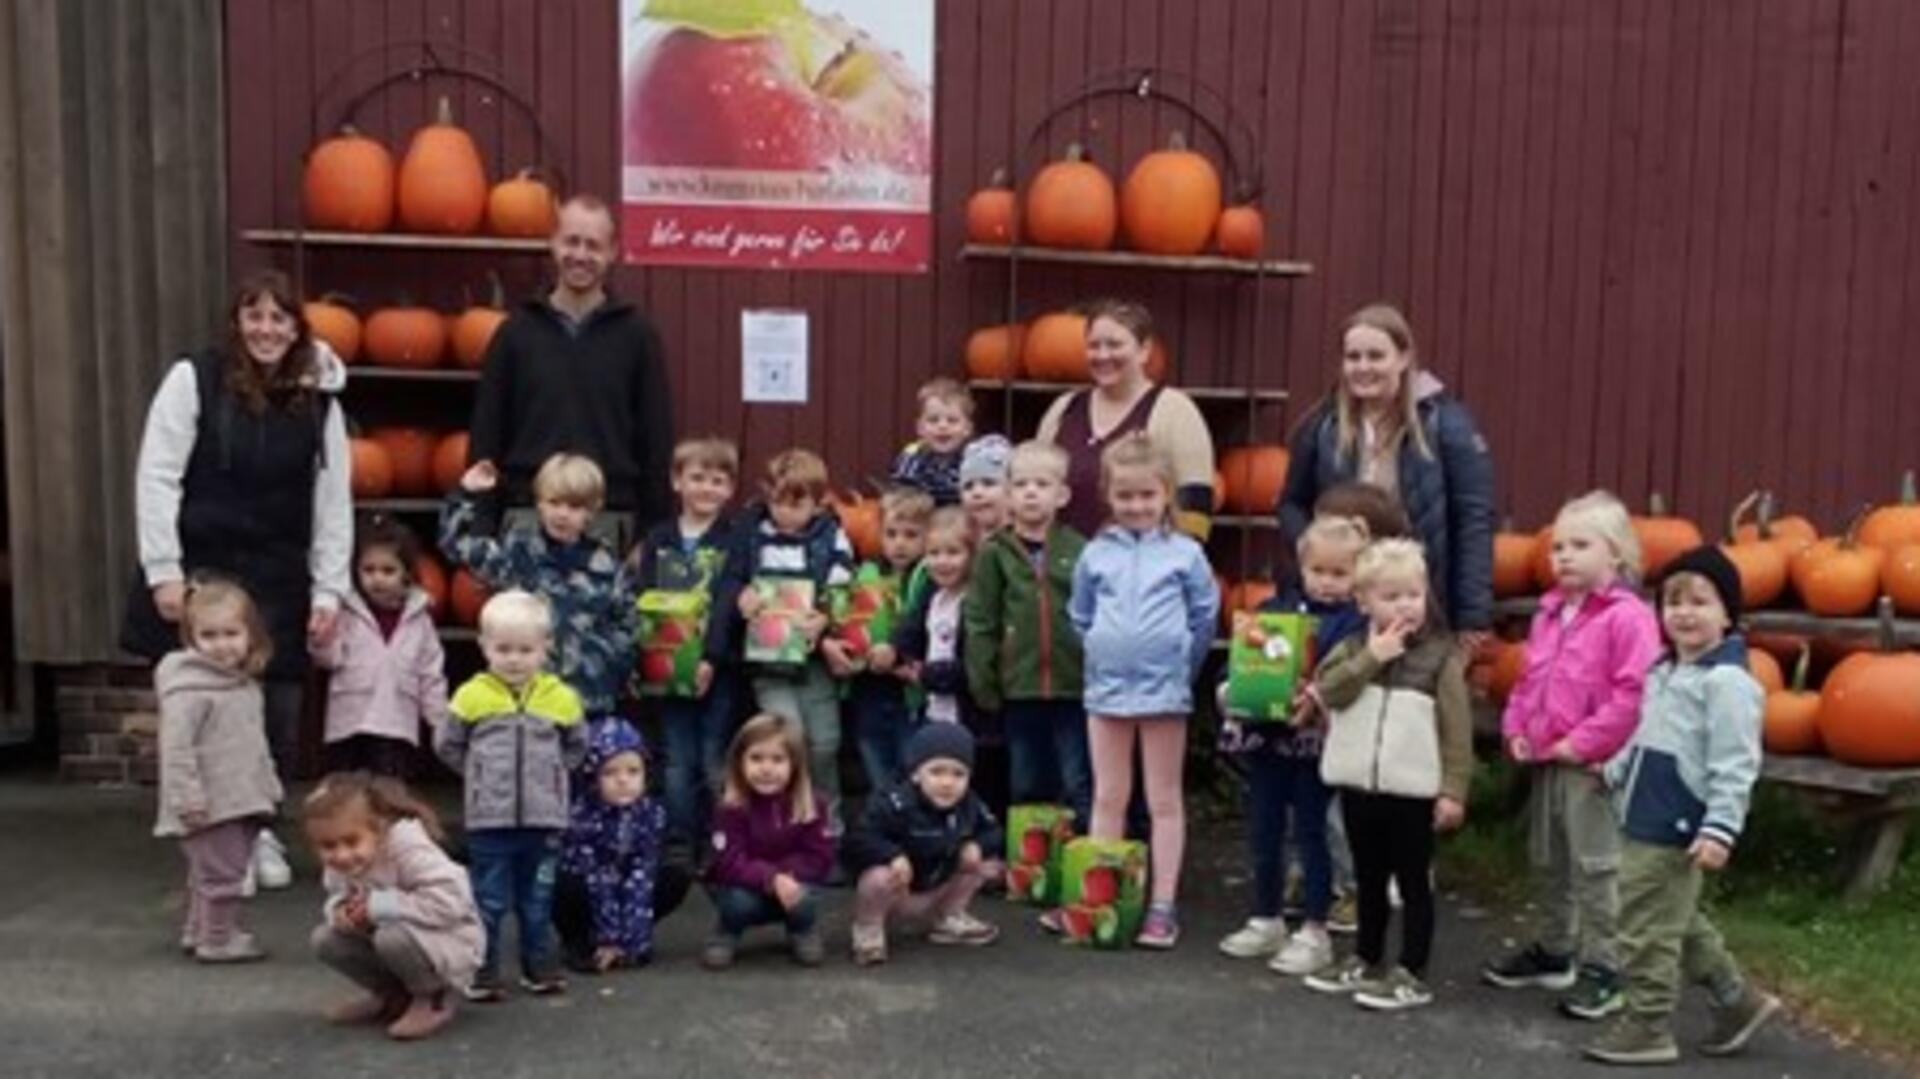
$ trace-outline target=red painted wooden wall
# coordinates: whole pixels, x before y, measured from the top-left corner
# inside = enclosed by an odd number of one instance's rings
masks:
[[[839,472],[876,473],[909,430],[913,388],[931,373],[956,371],[968,328],[1002,318],[1006,268],[958,261],[962,202],[1050,106],[1094,72],[1141,63],[1199,75],[1225,93],[1262,139],[1271,248],[1321,268],[1305,282],[1254,284],[1104,271],[1051,272],[1024,302],[1028,312],[1096,291],[1136,294],[1167,324],[1181,379],[1201,384],[1258,379],[1293,390],[1297,404],[1260,422],[1276,434],[1332,376],[1339,319],[1357,304],[1384,296],[1406,305],[1429,362],[1477,411],[1501,464],[1501,503],[1523,523],[1544,520],[1565,495],[1601,483],[1637,500],[1658,488],[1693,515],[1716,516],[1745,489],[1764,482],[1831,525],[1849,505],[1890,492],[1899,469],[1920,459],[1920,370],[1904,353],[1916,336],[1920,283],[1910,271],[1920,179],[1920,4],[1883,0],[939,0],[937,266],[907,277],[622,269],[617,283],[658,321],[670,348],[682,429],[742,436],[755,462],[789,442],[824,448]],[[234,228],[294,223],[300,152],[312,142],[314,95],[349,57],[386,43],[426,37],[470,47],[533,101],[577,187],[615,195],[618,84],[615,0],[234,0],[228,7],[230,210]],[[802,307],[813,313],[813,404],[745,411],[739,402],[738,310],[761,305]],[[373,302],[401,287],[449,307],[498,265],[519,290],[538,281],[538,259],[318,254],[309,276]],[[532,128],[482,86],[432,78],[373,97],[357,118],[397,149],[443,91],[501,168],[534,159]],[[1124,167],[1182,121],[1168,108],[1111,100],[1071,112],[1047,142],[1084,138],[1108,167]],[[401,49],[358,66],[321,105],[323,123],[380,74],[419,55]],[[1224,441],[1246,438],[1244,415],[1222,412]],[[1254,356],[1254,288],[1264,288],[1260,355]],[[237,269],[270,256],[235,241]]]

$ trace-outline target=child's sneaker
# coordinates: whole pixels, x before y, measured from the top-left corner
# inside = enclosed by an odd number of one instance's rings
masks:
[[[1039,915],[1036,920],[1040,928],[1049,933],[1056,935],[1064,935],[1066,928],[1063,914],[1059,908],[1050,908]]]
[[[506,998],[506,988],[496,971],[483,970],[476,973],[470,982],[462,991],[466,1000],[476,1003],[498,1003]]]
[[[1280,950],[1286,939],[1284,921],[1280,919],[1255,917],[1249,919],[1241,928],[1222,940],[1219,945],[1219,950],[1228,956],[1241,959],[1270,957]]]
[[[1307,975],[1326,967],[1334,959],[1331,938],[1324,929],[1303,926],[1290,937],[1285,945],[1269,963],[1269,968],[1279,974],[1291,976]]]
[[[1349,891],[1338,894],[1335,898],[1328,917],[1328,928],[1330,932],[1345,935],[1357,934],[1358,924],[1358,908],[1356,895]]]
[[[405,1012],[392,1022],[387,1028],[388,1036],[396,1040],[417,1040],[426,1038],[437,1032],[451,1022],[455,1011],[452,1004],[444,992],[413,997]]]
[[[522,990],[531,995],[538,996],[557,995],[566,992],[568,982],[558,966],[549,966],[530,971],[523,971],[519,983]]]
[[[1371,985],[1377,978],[1377,972],[1368,966],[1366,962],[1356,955],[1325,966],[1305,977],[1303,985],[1318,992],[1342,995],[1352,994],[1362,987]]]
[[[1710,1056],[1728,1056],[1740,1052],[1763,1025],[1780,1011],[1782,1006],[1778,998],[1747,987],[1739,1001],[1728,1007],[1715,1007],[1712,1011],[1713,1026],[1708,1037],[1699,1047],[1701,1053]]]
[[[1357,989],[1354,994],[1355,1003],[1368,1009],[1380,1011],[1398,1011],[1427,1005],[1433,1001],[1433,992],[1421,979],[1403,967],[1396,966],[1385,978]]]
[[[805,967],[818,967],[824,962],[825,952],[823,940],[817,929],[791,936],[790,945],[793,960],[798,964]]]
[[[1624,999],[1618,974],[1608,968],[1587,964],[1580,967],[1574,987],[1558,1002],[1559,1010],[1568,1017],[1587,1020],[1600,1020],[1624,1008]]]
[[[1517,988],[1536,987],[1559,991],[1571,989],[1578,978],[1572,957],[1548,952],[1538,942],[1495,963],[1488,963],[1481,971],[1482,981],[1503,988]]]
[[[866,967],[885,963],[888,957],[887,940],[884,926],[865,926],[855,925],[852,930],[852,959],[856,966]]]
[[[286,848],[271,830],[263,829],[256,836],[250,868],[258,887],[267,890],[277,890],[289,887],[292,881],[292,870],[286,858]]]
[[[1180,933],[1174,906],[1170,903],[1157,903],[1150,905],[1142,927],[1135,940],[1137,946],[1161,950],[1172,949],[1177,943]]]
[[[944,918],[931,929],[928,939],[933,944],[981,946],[993,943],[999,935],[998,928],[964,911],[955,911]]]
[[[194,955],[197,961],[204,964],[230,964],[256,961],[266,958],[267,953],[258,945],[252,934],[244,931],[234,931],[222,942],[210,944],[203,941],[197,945]]]
[[[723,934],[715,934],[704,944],[701,956],[702,966],[710,970],[722,970],[733,966],[738,943],[736,938]]]
[[[1593,1041],[1583,1047],[1582,1052],[1587,1058],[1609,1064],[1636,1065],[1671,1063],[1679,1060],[1680,1053],[1670,1031],[1663,1022],[1652,1021],[1630,1014],[1621,1014]]]

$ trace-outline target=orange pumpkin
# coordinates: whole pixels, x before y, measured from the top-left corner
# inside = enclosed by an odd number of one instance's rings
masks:
[[[1882,589],[1900,613],[1910,615],[1920,614],[1920,544],[1909,543],[1894,548],[1886,555],[1881,574]]]
[[[454,572],[449,592],[451,615],[458,624],[469,626],[477,625],[481,611],[491,594],[480,580],[469,570],[463,568]]]
[[[447,322],[439,312],[419,305],[378,309],[365,323],[363,341],[367,356],[374,363],[392,367],[430,368],[438,365],[446,348]]]
[[[1767,695],[1764,714],[1763,743],[1769,752],[1788,754],[1808,754],[1820,752],[1819,718],[1821,694],[1805,689],[1810,651],[1803,648],[1797,661],[1791,687],[1772,692]]]
[[[340,302],[337,294],[329,293],[320,299],[306,302],[303,306],[303,314],[313,336],[326,342],[344,363],[352,363],[358,356],[362,340],[363,328],[358,315],[349,307]]]
[[[471,305],[453,319],[448,333],[453,359],[458,366],[468,369],[479,369],[484,366],[486,353],[495,333],[507,318],[503,288],[498,276],[492,276],[492,295],[490,304]]]
[[[1120,190],[1120,219],[1130,246],[1140,251],[1171,256],[1191,256],[1203,252],[1212,238],[1220,217],[1223,198],[1219,172],[1205,156],[1188,148],[1183,132],[1173,131],[1166,148],[1146,154],[1130,171]]]
[[[1754,523],[1738,525],[1734,541],[1742,543],[1761,541],[1771,542],[1780,547],[1789,559],[1820,538],[1817,527],[1805,517],[1796,515],[1778,516],[1772,492],[1761,492]]]
[[[978,328],[968,338],[965,349],[966,370],[969,378],[979,380],[1015,380],[1021,375],[1021,355],[1025,342],[1026,328],[1018,323]]]
[[[1820,739],[1829,755],[1844,763],[1874,767],[1920,766],[1920,655],[1909,652],[1878,653],[1862,651],[1849,656],[1829,673],[1822,691],[1818,723]]]
[[[441,97],[435,121],[416,131],[398,171],[397,208],[399,221],[404,229],[431,234],[471,234],[479,229],[486,214],[489,190],[481,158],[470,134],[454,124],[449,101]]]
[[[1276,445],[1233,447],[1220,456],[1219,469],[1224,478],[1226,487],[1225,507],[1233,513],[1252,516],[1269,516],[1276,510],[1289,465],[1289,454],[1287,448]]]
[[[1486,641],[1476,653],[1469,668],[1469,682],[1494,702],[1505,702],[1525,670],[1525,647],[1522,643],[1494,638]]]
[[[413,564],[414,581],[428,595],[430,612],[437,621],[446,617],[449,586],[446,570],[434,555],[422,551]]]
[[[1070,145],[1063,159],[1044,166],[1034,177],[1027,189],[1024,220],[1026,236],[1033,243],[1041,246],[1102,251],[1111,247],[1118,227],[1117,198],[1112,181],[1102,169],[1087,160],[1082,146]]]
[[[1171,374],[1171,361],[1170,350],[1159,335],[1151,337],[1148,343],[1148,356],[1144,366],[1144,372],[1148,380],[1158,385],[1166,384]]]
[[[383,232],[391,225],[395,208],[395,169],[391,153],[379,142],[360,133],[350,126],[343,126],[339,133],[320,142],[309,154],[304,170],[302,194],[305,225],[311,229],[372,233]]]
[[[1224,473],[1217,468],[1214,473],[1212,488],[1213,492],[1211,505],[1213,512],[1217,514],[1221,512],[1225,504],[1227,487]]]
[[[881,555],[881,517],[879,501],[854,492],[843,495],[829,495],[829,501],[838,516],[842,528],[859,557],[863,559],[875,559]]]
[[[1026,377],[1044,382],[1072,382],[1085,381],[1090,377],[1086,349],[1087,318],[1078,312],[1062,311],[1042,315],[1028,326],[1022,349],[1022,364]]]
[[[1255,260],[1260,258],[1264,244],[1264,219],[1259,209],[1252,205],[1241,205],[1227,208],[1221,213],[1216,230],[1215,243],[1222,256],[1246,260]]]
[[[967,240],[971,243],[993,245],[1007,245],[1012,243],[1015,232],[1015,198],[1005,168],[995,169],[987,186],[974,192],[967,201],[965,211]]]
[[[439,492],[450,492],[457,487],[462,476],[466,470],[469,451],[469,434],[463,430],[449,434],[441,439],[435,450],[432,462],[433,485]]]
[[[1911,543],[1920,543],[1920,501],[1916,497],[1916,477],[1912,470],[1903,475],[1899,502],[1881,506],[1871,511],[1859,525],[1858,542],[1866,546],[1884,550]]]
[[[1747,649],[1749,671],[1756,681],[1769,693],[1782,691],[1787,687],[1780,662],[1769,652],[1759,649]]]
[[[1663,498],[1655,492],[1649,499],[1649,515],[1633,517],[1632,524],[1642,551],[1642,577],[1647,580],[1654,580],[1666,565],[1683,552],[1704,544],[1703,537],[1697,525],[1683,518],[1667,515]]]
[[[1557,577],[1552,564],[1552,551],[1553,529],[1550,525],[1541,529],[1535,534],[1533,551],[1531,557],[1531,566],[1534,583],[1537,589],[1544,593],[1557,585]]]
[[[1857,517],[1845,536],[1822,540],[1808,547],[1790,562],[1790,574],[1796,591],[1809,612],[1826,616],[1851,616],[1861,614],[1871,608],[1879,594],[1881,570],[1885,557],[1884,550],[1860,544],[1856,538],[1861,519]]]
[[[1743,606],[1750,610],[1764,607],[1774,602],[1785,590],[1788,578],[1788,555],[1785,549],[1773,540],[1770,531],[1764,533],[1766,538],[1757,537],[1749,542],[1740,540],[1741,521],[1758,507],[1764,497],[1758,492],[1754,492],[1741,501],[1732,514],[1728,528],[1729,541],[1721,545],[1722,551],[1734,565],[1740,577]]]
[[[553,189],[530,169],[522,169],[516,175],[493,186],[487,197],[486,216],[488,231],[497,236],[527,238],[547,238],[554,232],[557,222],[557,202]]]
[[[375,499],[387,497],[393,492],[395,478],[392,460],[384,444],[370,438],[351,438],[350,443],[350,464],[349,469],[350,487],[353,497],[360,499]]]
[[[1252,612],[1276,594],[1276,586],[1269,580],[1249,579],[1231,585],[1223,592],[1221,608],[1221,623],[1223,631],[1231,632],[1231,616],[1237,612]]]
[[[1538,539],[1535,535],[1504,530],[1494,536],[1493,588],[1497,598],[1508,598],[1526,595],[1534,589],[1534,561]]]
[[[403,496],[427,496],[435,493],[433,463],[438,441],[430,431],[416,427],[386,427],[369,432],[369,436],[384,447],[392,464],[393,492]]]

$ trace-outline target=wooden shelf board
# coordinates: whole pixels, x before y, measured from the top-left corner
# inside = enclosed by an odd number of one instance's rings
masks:
[[[1249,276],[1304,277],[1313,273],[1312,263],[1291,260],[1243,260],[1214,255],[1188,256],[1169,256],[1120,251],[1086,251],[1026,246],[967,244],[961,248],[962,258],[1007,261],[1014,260],[1063,264],[1199,273],[1223,273]]]
[[[1260,530],[1277,530],[1279,526],[1277,518],[1270,516],[1254,516],[1222,514],[1211,517],[1212,524],[1217,527]]]
[[[365,233],[256,228],[241,230],[241,238],[246,242],[270,246],[289,246],[299,242],[307,246],[322,247],[404,249],[432,251],[478,252],[546,253],[550,245],[545,239],[527,239],[486,236],[452,236],[398,233]]]
[[[438,498],[420,498],[398,497],[391,498],[354,499],[354,507],[359,510],[393,513],[427,513],[438,514],[445,503]]]
[[[438,634],[443,641],[460,642],[466,642],[477,641],[477,629],[463,626],[443,626],[438,626]]]
[[[362,363],[356,363],[348,366],[348,384],[350,388],[355,380],[376,380],[463,383],[477,383],[481,376],[481,371],[462,368],[395,368]]]
[[[1289,396],[1286,390],[1221,387],[1200,387],[1176,385],[1172,387],[1197,400],[1214,400],[1245,401],[1251,396],[1253,400],[1264,403],[1285,402]],[[974,379],[967,384],[975,390],[991,392],[1009,392],[1027,394],[1058,394],[1085,387],[1085,383],[1064,383],[1017,380],[1012,381]]]

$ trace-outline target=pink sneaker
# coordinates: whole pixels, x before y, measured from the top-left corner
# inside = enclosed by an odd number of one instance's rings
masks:
[[[1177,943],[1180,931],[1174,909],[1171,904],[1154,904],[1149,908],[1142,927],[1135,941],[1137,946],[1161,950],[1172,949]]]

